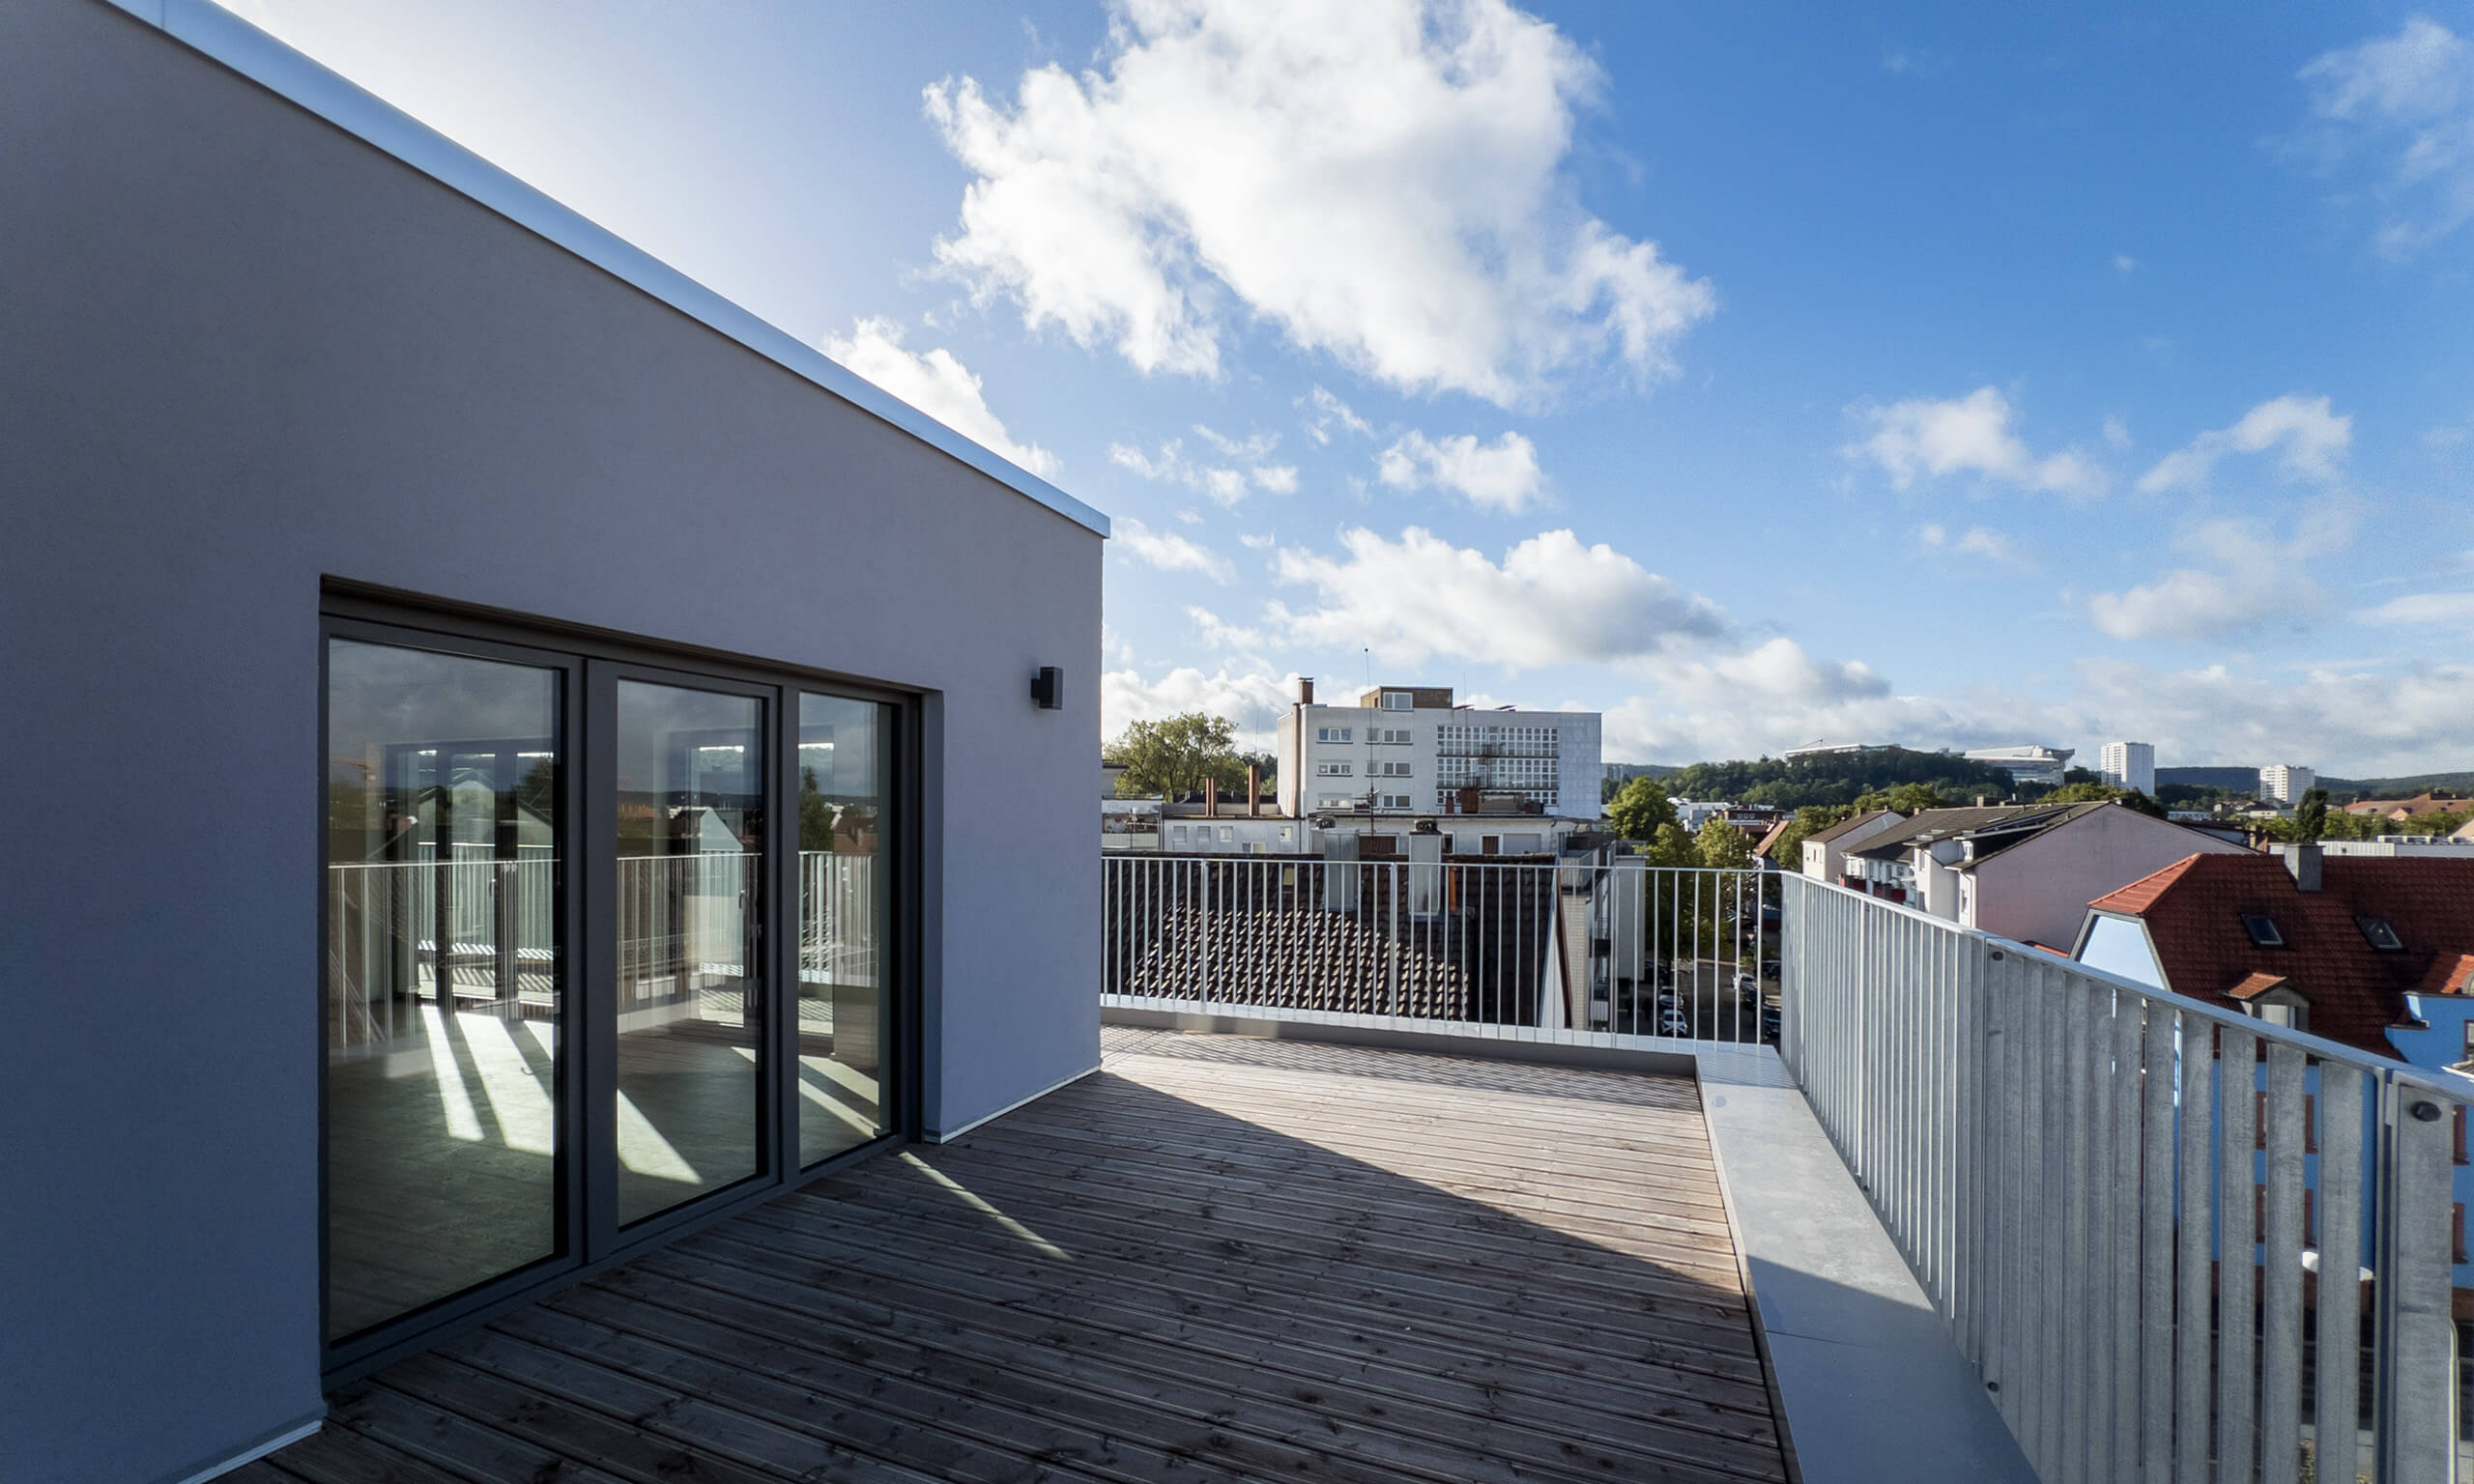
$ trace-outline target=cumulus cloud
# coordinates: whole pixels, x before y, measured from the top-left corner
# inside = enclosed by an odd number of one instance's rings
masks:
[[[1224,438],[1207,427],[1196,424],[1195,433],[1223,454],[1252,465],[1244,469],[1193,461],[1184,454],[1182,440],[1168,440],[1154,454],[1134,445],[1113,442],[1108,449],[1109,461],[1147,479],[1175,484],[1196,491],[1225,508],[1235,508],[1253,487],[1279,494],[1293,494],[1298,486],[1295,467],[1251,462],[1266,457],[1277,445],[1277,436],[1259,435],[1242,442]]]
[[[2474,45],[2434,20],[2419,16],[2408,19],[2396,35],[2322,54],[2298,74],[2309,92],[2316,144],[2331,160],[2375,152],[2385,167],[2374,190],[2385,212],[2374,240],[2382,251],[2401,258],[2428,246],[2474,218]]]
[[[2309,619],[2325,607],[2325,595],[2308,575],[2304,560],[2316,542],[2311,530],[2280,542],[2258,521],[2225,519],[2199,523],[2175,536],[2174,546],[2204,560],[2208,565],[2174,568],[2152,583],[2119,592],[2099,592],[2088,599],[2090,618],[2101,632],[2116,640],[2223,638],[2262,626],[2273,619]],[[2333,533],[2322,527],[2316,534],[2321,540]]]
[[[1628,661],[1647,657],[1679,641],[1718,637],[1730,629],[1723,612],[1604,544],[1585,546],[1569,529],[1542,532],[1510,548],[1498,562],[1412,526],[1395,542],[1365,528],[1344,530],[1338,557],[1283,548],[1274,559],[1278,582],[1313,588],[1316,602],[1300,613],[1275,602],[1266,620],[1300,643],[1369,648],[1387,663],[1417,664],[1432,656],[1463,658],[1518,670],[1566,663]]]
[[[1298,399],[1297,406],[1304,415],[1307,432],[1318,445],[1329,445],[1335,429],[1371,438],[1375,431],[1369,422],[1355,413],[1346,403],[1323,386],[1315,385],[1307,397]]]
[[[904,329],[889,318],[872,317],[857,320],[850,337],[826,337],[821,346],[826,355],[882,389],[1036,475],[1052,478],[1059,467],[1058,460],[1041,445],[1015,442],[984,400],[982,380],[942,347],[916,354],[903,348]]]
[[[1378,477],[1385,486],[1410,492],[1435,486],[1453,492],[1481,508],[1516,512],[1542,497],[1545,483],[1532,442],[1520,433],[1506,431],[1492,444],[1482,444],[1474,434],[1432,439],[1413,429],[1378,455]]]
[[[1928,524],[1919,528],[1919,539],[1927,548],[1950,551],[1960,555],[1977,556],[2000,564],[2028,565],[2014,541],[1985,527],[1973,525],[1954,538],[1943,525]]]
[[[1101,688],[1102,735],[1114,738],[1136,720],[1157,720],[1196,710],[1222,717],[1233,723],[1239,747],[1269,751],[1275,743],[1273,728],[1278,716],[1287,708],[1294,677],[1259,665],[1249,668],[1220,668],[1209,673],[1193,667],[1174,668],[1147,680],[1136,666],[1103,672]]]
[[[2403,626],[2446,623],[2474,626],[2474,592],[2433,592],[2404,595],[2364,612],[2358,615],[2363,622],[2390,626]]]
[[[1233,580],[1233,572],[1227,561],[1185,537],[1171,532],[1155,531],[1135,519],[1121,519],[1114,524],[1114,540],[1146,564],[1163,571],[1193,571],[1223,585]]]
[[[1214,648],[1255,649],[1264,646],[1264,637],[1260,631],[1227,623],[1212,611],[1199,607],[1188,607],[1185,612],[1203,643]]]
[[[2101,495],[2110,487],[2110,475],[2072,449],[2036,457],[2014,429],[2017,412],[2000,390],[1988,385],[1958,399],[1915,398],[1887,405],[1860,404],[1849,411],[1869,435],[1841,448],[1842,456],[1877,463],[1899,489],[1909,488],[1919,475],[1939,477],[1962,472],[2025,489],[2086,497]]]
[[[2281,448],[2281,468],[2287,476],[2328,482],[2337,479],[2351,438],[2351,414],[2334,414],[2329,397],[2307,398],[2289,393],[2258,404],[2230,427],[2203,432],[2183,447],[2166,456],[2141,477],[2137,489],[2145,494],[2201,486],[2220,460],[2229,454],[2252,454]]]
[[[1643,381],[1670,373],[1677,340],[1715,308],[1712,286],[1579,208],[1568,170],[1576,115],[1602,84],[1595,63],[1551,26],[1501,0],[1369,0],[1336,8],[1311,0],[1119,0],[1100,64],[1078,76],[1052,65],[1026,71],[1009,107],[968,77],[926,89],[925,111],[948,148],[975,176],[963,196],[960,231],[935,244],[938,265],[983,303],[1011,299],[1031,326],[1055,326],[1084,346],[1110,344],[1138,370],[1217,375],[1232,309],[1274,328],[1294,344],[1402,389],[1464,391],[1505,405],[1535,399],[1572,373],[1610,362]]]
[[[2217,665],[2175,671],[2114,658],[2081,661],[2056,697],[1979,687],[1948,698],[1901,693],[1889,685],[1852,686],[1832,681],[1823,661],[1819,677],[1798,685],[1793,657],[1773,662],[1769,688],[1718,666],[1669,666],[1654,674],[1654,687],[1605,712],[1605,755],[1614,759],[1669,761],[1756,756],[1819,739],[1892,742],[1915,748],[1966,748],[2035,741],[2087,749],[2103,738],[2131,735],[2154,741],[2161,756],[2193,763],[2255,761],[2277,756],[2316,758],[2324,771],[2366,777],[2437,770],[2460,759],[2466,717],[2474,714],[2474,666],[2320,667],[2298,673]]]

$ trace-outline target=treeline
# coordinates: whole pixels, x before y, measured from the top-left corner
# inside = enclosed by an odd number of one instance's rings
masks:
[[[1767,758],[1696,763],[1678,769],[1657,781],[1669,795],[1685,799],[1798,809],[1812,806],[1852,806],[1864,795],[1910,785],[1922,785],[1946,798],[1965,804],[1979,794],[2004,800],[2015,792],[2010,775],[1999,767],[1945,754],[1893,748],[1875,752],[1820,755],[1789,760]]]

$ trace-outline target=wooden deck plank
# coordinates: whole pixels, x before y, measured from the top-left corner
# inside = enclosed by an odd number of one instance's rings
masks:
[[[1698,1484],[1783,1479],[1777,1434],[1695,1089],[1683,1078],[1108,1027],[1105,1070],[954,1142],[871,1160],[396,1364],[337,1397],[334,1425],[266,1466],[308,1484],[423,1484],[494,1478],[745,1484],[872,1478],[986,1484],[1541,1481],[1633,1478]]]

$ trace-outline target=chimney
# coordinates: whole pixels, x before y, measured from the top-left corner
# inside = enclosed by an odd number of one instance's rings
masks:
[[[2286,843],[2279,846],[2278,851],[2300,892],[2318,892],[2321,888],[2322,850],[2316,843]]]
[[[1299,676],[1295,682],[1296,696],[1296,703],[1301,707],[1314,705],[1314,679],[1309,676]]]
[[[1992,807],[1993,801],[1989,795],[1978,794],[1974,796],[1974,806],[1978,809]]]
[[[1247,773],[1247,816],[1251,818],[1259,817],[1260,786],[1260,765],[1255,763],[1249,763]]]
[[[1204,784],[1204,817],[1216,819],[1218,807],[1218,786],[1216,777],[1206,777]]]

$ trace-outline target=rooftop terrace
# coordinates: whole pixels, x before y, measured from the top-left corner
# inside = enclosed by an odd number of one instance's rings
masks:
[[[873,1160],[346,1387],[324,1432],[241,1472],[246,1481],[941,1479],[1779,1480],[1788,1475],[1697,1093],[1689,1077],[1514,1065],[1424,1054],[1110,1027],[1102,1072],[951,1143]]]

